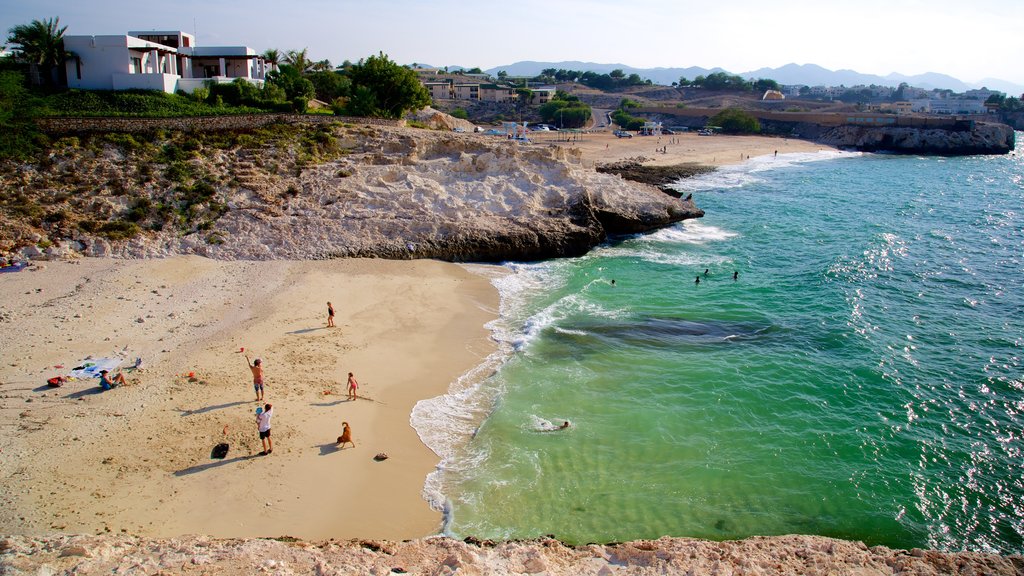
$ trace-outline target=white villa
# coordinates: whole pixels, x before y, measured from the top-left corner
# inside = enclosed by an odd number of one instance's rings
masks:
[[[261,87],[269,70],[268,63],[253,49],[246,46],[206,47],[197,46],[193,35],[179,31],[131,31],[127,35],[75,36],[64,36],[64,47],[75,56],[66,63],[69,88],[100,90],[117,90],[134,89],[157,90],[172,93],[179,91],[189,93],[208,82],[229,83],[240,77]]]

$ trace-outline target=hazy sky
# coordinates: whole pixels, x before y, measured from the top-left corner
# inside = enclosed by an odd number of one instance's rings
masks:
[[[618,63],[636,67],[720,67],[734,73],[794,63],[814,63],[833,70],[846,69],[872,74],[940,72],[970,83],[994,77],[1024,85],[1024,0],[860,0],[854,1],[812,0],[522,0],[465,2],[457,0],[183,0],[161,1],[115,0],[0,0],[0,24],[4,32],[14,25],[58,15],[70,34],[122,34],[130,30],[168,29],[197,32],[200,45],[248,45],[258,50],[307,48],[313,60],[353,61],[382,51],[398,62],[490,68],[522,60]]]

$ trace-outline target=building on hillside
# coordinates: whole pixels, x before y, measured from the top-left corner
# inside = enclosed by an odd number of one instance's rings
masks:
[[[538,105],[547,103],[553,99],[556,93],[556,88],[554,87],[531,88],[532,94],[530,104]]]
[[[887,102],[879,104],[879,110],[883,112],[893,112],[899,115],[910,114],[913,110],[913,104],[908,101],[897,101],[895,102]]]
[[[454,99],[459,100],[480,100],[480,84],[474,83],[456,83],[452,85],[452,94]]]
[[[513,102],[518,98],[514,88],[495,84],[481,84],[479,92],[480,100],[494,102]]]
[[[785,95],[781,91],[777,90],[766,90],[762,97],[762,101],[778,101],[785,100]]]
[[[945,99],[931,99],[929,102],[929,111],[934,114],[984,114],[988,111],[984,104],[983,100],[959,98],[949,98]]]
[[[447,100],[453,98],[452,87],[452,83],[447,81],[439,81],[435,82],[423,82],[423,86],[428,90],[433,100]]]
[[[981,89],[977,89],[969,90],[963,93],[963,98],[976,99],[980,100],[983,102],[993,95],[1005,96],[1005,93],[998,91],[983,88]]]
[[[240,78],[262,87],[269,69],[267,62],[251,48],[244,46],[197,46],[194,35],[179,31],[133,31],[125,35],[105,35],[97,36],[77,35],[64,37],[65,48],[75,56],[65,63],[69,88],[92,90],[122,90],[133,89],[156,90],[171,93],[182,91],[189,93],[208,82],[229,83]]]

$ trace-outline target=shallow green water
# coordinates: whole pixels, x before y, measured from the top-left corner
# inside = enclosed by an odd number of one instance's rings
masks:
[[[704,219],[598,249],[583,258],[512,267],[513,275],[496,282],[503,291],[503,319],[496,329],[514,350],[495,375],[419,415],[418,430],[427,424],[452,433],[431,443],[447,459],[427,487],[431,496],[446,503],[450,534],[486,538],[522,538],[551,534],[572,542],[610,541],[671,535],[727,539],[756,535],[807,533],[863,540],[870,544],[1024,552],[1024,459],[1021,452],[1024,384],[1020,359],[1024,338],[1024,172],[1020,157],[929,158],[845,155],[824,161],[820,155],[762,159],[684,184],[707,214]],[[540,431],[567,418],[573,425],[566,431]]]

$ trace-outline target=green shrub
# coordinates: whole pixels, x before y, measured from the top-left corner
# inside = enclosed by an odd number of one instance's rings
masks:
[[[96,231],[100,235],[110,240],[115,241],[128,239],[133,237],[141,231],[139,227],[136,223],[121,221],[112,221],[101,224]]]
[[[709,124],[721,127],[722,132],[730,134],[745,134],[760,133],[761,129],[760,123],[754,116],[747,112],[736,108],[729,108],[720,112],[709,120]]]

